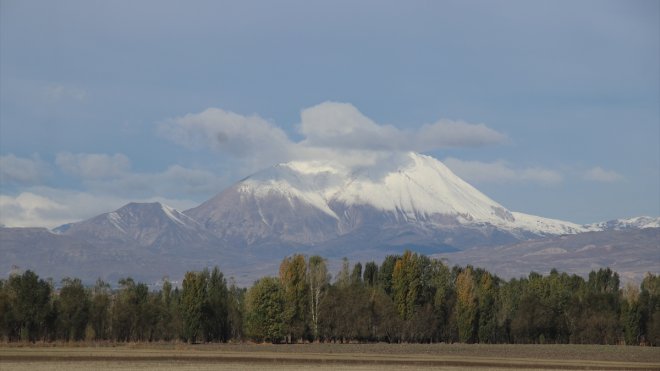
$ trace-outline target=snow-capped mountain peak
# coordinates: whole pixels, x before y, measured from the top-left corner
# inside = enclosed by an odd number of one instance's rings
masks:
[[[574,233],[585,231],[583,227],[572,223],[511,212],[457,176],[441,162],[429,156],[410,152],[393,154],[379,159],[368,166],[348,167],[329,161],[296,161],[277,165],[248,177],[214,198],[184,213],[222,234],[236,225],[235,221],[229,224],[226,220],[230,213],[235,220],[238,214],[265,237],[279,221],[287,230],[294,229],[293,223],[303,224],[305,232],[301,241],[313,240],[308,233],[322,235],[321,239],[330,239],[355,230],[375,216],[398,225],[417,225],[426,229],[444,228],[450,225],[474,226],[485,225],[504,230],[517,235],[532,234],[538,235]],[[303,213],[312,219],[295,222],[297,214]],[[283,215],[287,215],[287,222],[282,221]]]

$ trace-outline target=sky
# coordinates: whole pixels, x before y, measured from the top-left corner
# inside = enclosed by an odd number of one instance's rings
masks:
[[[437,158],[470,183],[510,210],[581,223],[644,215],[660,216],[660,3],[654,0],[498,1],[66,1],[0,0],[0,225],[53,227],[117,209],[126,203],[160,201],[181,210],[193,207],[253,172],[286,160],[339,159],[346,162],[394,151],[417,151]]]

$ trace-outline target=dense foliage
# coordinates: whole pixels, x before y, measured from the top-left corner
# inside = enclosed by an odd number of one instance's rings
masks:
[[[377,342],[554,343],[574,343],[652,345],[660,345],[660,277],[649,273],[638,288],[630,285],[620,289],[619,275],[609,269],[592,270],[587,279],[553,270],[547,277],[533,272],[528,277],[506,281],[482,269],[469,266],[449,268],[441,261],[407,251],[401,256],[387,256],[380,266],[374,262],[350,266],[346,258],[333,282],[322,257],[295,255],[282,260],[278,278],[268,277],[258,280],[248,290],[229,284],[218,269],[187,273],[179,289],[167,281],[156,291],[129,278],[120,280],[116,290],[100,280],[92,287],[85,287],[79,279],[64,279],[59,287],[29,271],[0,280],[0,341],[159,341],[216,342],[249,340],[275,342],[329,341],[348,342]]]

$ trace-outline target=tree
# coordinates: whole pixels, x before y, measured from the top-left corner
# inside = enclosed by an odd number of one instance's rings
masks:
[[[341,269],[337,275],[336,278],[335,282],[337,286],[344,287],[349,285],[350,283],[349,261],[346,257],[342,257],[342,265]]]
[[[628,283],[622,293],[621,323],[624,331],[625,344],[630,345],[639,345],[641,340],[642,330],[642,317],[640,309],[639,300],[640,293],[638,288]]]
[[[363,276],[363,280],[365,284],[372,287],[376,285],[378,281],[378,265],[374,262],[373,261],[365,264]]]
[[[90,314],[90,302],[88,294],[83,285],[80,279],[66,278],[62,280],[62,287],[59,294],[59,309],[58,313],[60,338],[69,341],[76,341],[85,339],[85,332]]]
[[[242,340],[244,336],[244,313],[246,312],[245,305],[245,298],[247,289],[238,287],[231,276],[230,283],[228,301],[228,320],[230,328],[230,339],[238,340]]]
[[[7,287],[10,306],[12,310],[11,319],[10,338],[18,337],[23,341],[29,341],[33,342],[40,338],[44,338],[48,336],[50,322],[49,319],[52,311],[51,300],[51,286],[45,281],[37,276],[34,272],[27,270],[21,275],[11,275],[7,283]]]
[[[421,273],[418,255],[406,250],[401,258],[396,261],[392,276],[392,289],[394,301],[400,316],[403,320],[407,320],[411,318],[413,314],[422,290],[421,279]]]
[[[98,279],[94,287],[92,288],[90,304],[90,308],[89,323],[95,339],[107,339],[110,335],[110,327],[111,319],[110,315],[111,301],[111,294],[110,285],[100,279]]]
[[[271,277],[267,277],[259,280],[247,291],[245,304],[246,312],[246,327],[248,336],[257,341],[269,341],[273,343],[278,343],[284,338],[285,332],[284,314],[285,306],[285,302],[282,288],[279,280]]]
[[[648,272],[641,284],[641,288],[639,304],[640,308],[641,319],[645,341],[652,345],[660,345],[660,275],[655,275]]]
[[[477,300],[475,290],[475,286],[473,278],[473,268],[469,266],[459,273],[456,279],[456,286],[457,300],[455,308],[459,339],[461,342],[470,343],[474,342],[477,328]]]
[[[194,344],[203,334],[203,312],[205,307],[206,291],[206,275],[202,272],[187,272],[182,283],[181,302],[181,311],[183,322],[183,331],[182,336],[184,340]]]
[[[451,273],[447,266],[438,260],[434,260],[432,266],[431,285],[435,288],[431,303],[432,303],[438,326],[437,330],[439,338],[447,342],[451,342],[455,340],[451,333],[456,333],[451,328],[456,324],[452,320],[455,311],[453,311],[456,299],[454,284],[452,280]]]
[[[319,314],[321,311],[321,301],[324,293],[329,282],[329,276],[325,260],[319,256],[313,256],[309,258],[307,273],[308,271],[308,278],[307,278],[310,296],[310,309],[312,328],[314,339],[318,339],[319,333]]]
[[[402,257],[398,255],[388,255],[384,260],[380,268],[379,273],[379,282],[386,294],[390,295],[391,298],[393,294],[392,285],[392,278],[394,269],[396,262]]]
[[[496,304],[497,290],[494,278],[487,272],[482,275],[479,290],[479,313],[478,336],[480,343],[495,343],[497,340],[497,323]]]
[[[356,285],[358,285],[362,283],[362,264],[359,262],[355,264],[351,273],[351,276],[350,280],[351,284]]]
[[[215,267],[210,274],[206,273],[207,281],[204,300],[202,325],[204,332],[206,341],[228,341],[230,332],[230,326],[228,322],[228,307],[229,295],[225,278],[218,268],[219,267]]]
[[[306,330],[309,302],[309,291],[307,279],[307,264],[303,255],[297,254],[283,260],[280,266],[280,282],[282,286],[285,303],[284,317],[288,341],[293,342],[301,338],[305,335]]]

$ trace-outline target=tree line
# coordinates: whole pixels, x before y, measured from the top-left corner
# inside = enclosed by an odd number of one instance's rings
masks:
[[[184,341],[194,343],[203,342],[250,341],[284,343],[319,341],[323,342],[506,343],[558,343],[660,345],[660,276],[647,274],[639,287],[631,285],[621,288],[618,274],[608,268],[590,272],[587,279],[553,270],[546,276],[533,272],[527,277],[506,281],[481,268],[455,266],[451,268],[439,260],[407,251],[401,255],[389,255],[379,265],[374,262],[350,264],[346,258],[333,280],[323,257],[296,255],[285,258],[280,265],[279,277],[263,277],[247,289],[229,283],[218,268],[196,272],[187,272],[180,288],[165,280],[160,290],[149,290],[147,285],[128,278],[120,280],[116,289],[99,279],[93,287],[86,287],[79,279],[65,278],[57,290],[52,283],[29,270],[0,281],[0,339],[4,341],[106,341],[121,342]]]

